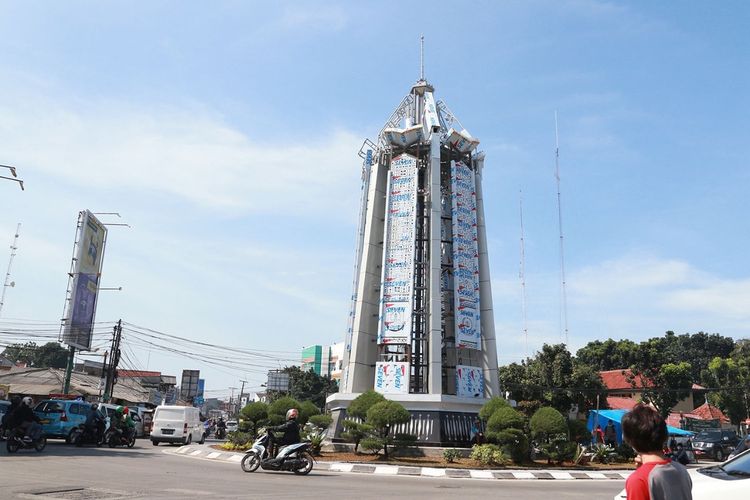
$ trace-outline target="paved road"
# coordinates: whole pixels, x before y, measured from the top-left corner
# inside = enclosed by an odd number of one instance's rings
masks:
[[[298,477],[288,473],[243,473],[238,465],[191,458],[164,453],[168,446],[153,447],[148,441],[139,440],[135,449],[74,448],[52,440],[44,452],[39,454],[32,450],[23,450],[15,455],[8,455],[2,442],[0,453],[0,499],[25,499],[108,500],[123,498],[175,499],[190,498],[235,499],[239,498],[318,499],[333,496],[346,499],[418,498],[443,499],[452,498],[545,499],[553,495],[555,499],[610,499],[624,487],[624,481],[520,481],[446,479],[395,477],[384,478],[367,475],[313,471],[308,477]]]

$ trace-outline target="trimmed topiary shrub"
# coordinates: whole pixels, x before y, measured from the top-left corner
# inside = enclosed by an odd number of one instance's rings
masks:
[[[387,400],[372,405],[367,412],[366,422],[374,429],[382,440],[382,447],[385,457],[388,458],[388,446],[391,442],[390,435],[393,426],[400,424],[408,423],[411,417],[410,413],[401,404],[394,401]]]
[[[529,442],[525,433],[521,429],[509,428],[493,434],[491,440],[501,447],[504,452],[511,457],[514,462],[520,464],[527,460],[529,453]]]
[[[381,402],[386,401],[386,398],[381,394],[373,390],[368,390],[353,400],[347,409],[347,414],[352,417],[366,419],[368,410],[374,405]]]
[[[498,408],[490,417],[487,424],[487,429],[488,437],[490,433],[497,432],[510,428],[523,429],[525,423],[525,419],[523,415],[509,406]]]
[[[530,421],[530,428],[532,437],[541,439],[546,442],[552,436],[556,436],[562,434],[567,436],[568,427],[566,418],[557,410],[551,407],[542,407],[534,413]]]
[[[506,407],[510,407],[508,401],[503,398],[499,397],[492,397],[488,402],[484,404],[479,413],[479,417],[482,421],[487,422],[491,416],[495,413],[496,410]]]
[[[445,449],[443,452],[443,456],[444,460],[448,463],[454,463],[457,459],[461,457],[461,453],[458,449],[448,448],[450,449]]]

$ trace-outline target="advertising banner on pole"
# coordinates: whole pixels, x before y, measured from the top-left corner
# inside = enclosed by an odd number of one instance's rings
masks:
[[[482,369],[478,367],[462,365],[456,365],[456,396],[469,397],[484,398],[484,379]]]
[[[481,344],[478,247],[477,234],[477,216],[474,172],[463,162],[451,162],[452,193],[453,251],[453,270],[456,346],[462,348],[481,349]]]
[[[91,339],[95,318],[96,308],[107,229],[90,211],[84,210],[81,214],[75,260],[72,273],[73,277],[71,294],[67,305],[64,323],[63,338],[64,343],[82,350],[89,350],[91,346]]]
[[[409,370],[409,364],[406,362],[376,362],[375,391],[384,394],[408,394],[409,390],[408,378]]]
[[[407,344],[411,342],[412,309],[415,238],[417,184],[417,161],[415,157],[405,154],[392,158],[391,165],[386,206],[386,217],[384,241],[385,245],[383,264],[383,278],[381,290],[381,308],[379,320],[378,344]]]
[[[180,389],[180,397],[185,400],[190,400],[198,395],[200,372],[199,370],[183,370],[182,373]]]

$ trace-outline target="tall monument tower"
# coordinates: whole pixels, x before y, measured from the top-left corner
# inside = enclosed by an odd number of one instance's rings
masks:
[[[434,87],[421,76],[378,134],[377,145],[367,140],[359,152],[364,161],[360,226],[350,320],[345,344],[344,363],[340,392],[327,398],[339,436],[346,407],[358,394],[373,389],[406,406],[413,420],[400,431],[418,435],[419,441],[430,445],[468,442],[471,423],[487,398],[499,395],[497,355],[481,181],[485,155],[475,150],[480,143],[467,132],[442,100],[435,101]]]

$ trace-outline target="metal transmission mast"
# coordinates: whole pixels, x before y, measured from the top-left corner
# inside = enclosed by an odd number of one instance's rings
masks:
[[[566,346],[569,346],[569,341],[567,309],[567,297],[565,268],[564,247],[561,202],[560,175],[559,166],[559,147],[558,124],[557,113],[555,110],[555,137],[556,141],[555,150],[555,175],[557,186],[557,200],[559,233],[559,244],[561,300],[560,313],[560,323],[564,333],[564,341]]]
[[[0,297],[0,316],[2,311],[5,301],[6,292],[9,287],[14,287],[16,283],[10,280],[11,276],[11,270],[13,261],[16,255],[17,248],[17,243],[19,236],[20,231],[21,223],[18,223],[14,238],[13,243],[10,247],[11,251],[10,255],[4,283],[3,288],[2,294]]]

